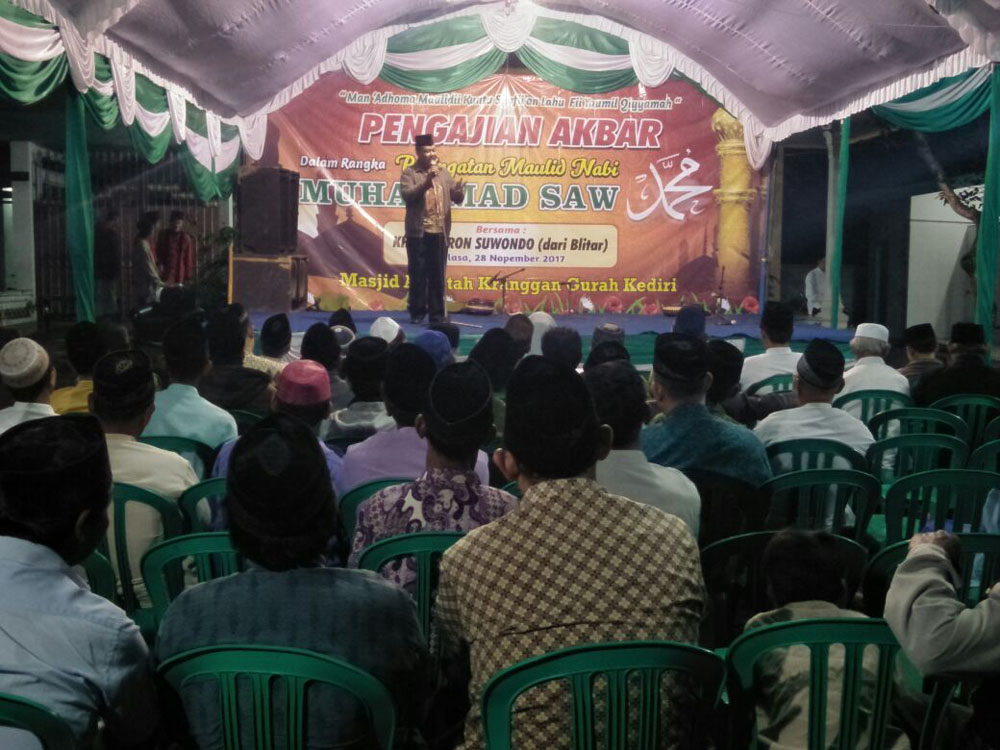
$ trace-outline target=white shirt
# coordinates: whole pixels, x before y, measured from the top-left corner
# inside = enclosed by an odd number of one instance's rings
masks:
[[[826,290],[825,272],[817,266],[807,273],[805,280],[805,294],[807,302],[808,314],[812,314],[813,309],[817,308],[822,309],[824,305]]]
[[[147,648],[138,628],[119,607],[92,592],[74,570],[50,548],[17,538],[0,536],[0,661],[0,692],[13,694],[44,705],[67,722],[79,741],[95,729],[97,714],[101,715],[113,736],[126,743],[136,743],[150,736],[156,726],[157,708]],[[20,731],[0,729],[0,747],[10,750],[39,747],[35,739]]]
[[[607,458],[597,463],[595,480],[612,494],[622,496],[639,503],[651,506],[678,517],[687,524],[696,538],[699,531],[701,499],[696,486],[680,470],[650,463],[641,450],[614,449],[610,452]]]
[[[11,406],[0,410],[0,434],[17,425],[27,421],[48,417],[57,416],[50,404],[27,402],[16,402]]]
[[[838,398],[851,393],[864,390],[886,390],[898,392],[905,395],[910,393],[909,382],[906,377],[893,368],[885,364],[882,358],[877,356],[869,356],[858,359],[854,366],[844,374],[845,386],[839,394]],[[861,402],[855,402],[846,406],[846,411],[857,417],[861,416],[862,408]]]
[[[795,373],[797,364],[802,355],[798,352],[793,352],[789,346],[777,346],[768,348],[764,353],[749,357],[744,360],[740,378],[740,389],[745,390],[752,385],[775,375]]]
[[[834,409],[830,403],[809,403],[801,406],[773,413],[758,423],[754,431],[765,447],[781,441],[797,439],[825,439],[834,440],[848,445],[863,455],[874,441],[874,437],[868,427],[859,419],[840,409]]]
[[[131,436],[111,433],[106,436],[113,481],[134,485],[176,502],[181,494],[199,481],[191,465],[180,455],[141,443]],[[133,579],[133,586],[141,606],[148,607],[150,603],[141,576],[140,562],[143,554],[154,544],[162,540],[163,530],[159,513],[147,506],[131,503],[127,508],[128,553]],[[112,517],[107,536],[112,555],[111,560],[117,574],[119,574],[114,552],[115,543],[113,508],[110,513]]]
[[[237,437],[237,426],[234,418],[230,413],[201,397],[195,386],[179,384],[174,384],[155,394],[155,410],[142,436],[166,436],[193,439],[214,448],[229,440]]]

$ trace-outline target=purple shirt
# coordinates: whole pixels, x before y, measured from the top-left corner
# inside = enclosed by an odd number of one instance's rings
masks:
[[[359,443],[349,446],[343,459],[343,468],[337,488],[339,498],[362,484],[386,478],[407,478],[414,479],[423,475],[426,467],[427,442],[419,437],[414,427],[402,427],[397,429],[377,433]],[[489,485],[488,458],[484,452],[479,451],[475,471],[482,485]]]

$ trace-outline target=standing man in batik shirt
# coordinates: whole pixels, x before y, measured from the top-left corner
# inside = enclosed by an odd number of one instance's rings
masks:
[[[464,199],[464,184],[462,180],[454,181],[448,171],[438,161],[432,134],[424,134],[415,137],[416,163],[402,171],[400,189],[406,206],[405,219],[406,244],[410,285],[408,306],[412,323],[421,323],[429,313],[431,325],[446,320],[444,301],[445,289],[445,273],[451,224],[451,203],[461,204]]]

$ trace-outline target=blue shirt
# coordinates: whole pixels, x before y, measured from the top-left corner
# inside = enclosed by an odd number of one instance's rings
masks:
[[[194,386],[179,384],[173,384],[155,394],[155,410],[148,424],[143,432],[143,436],[166,436],[193,439],[214,448],[225,442],[236,438],[238,433],[235,420],[231,414],[201,397]]]
[[[647,459],[651,462],[685,471],[690,470],[708,471],[758,485],[771,478],[772,474],[764,446],[758,438],[747,428],[712,416],[704,404],[687,404],[678,407],[669,413],[663,421],[644,429],[641,434],[641,448]]]
[[[48,547],[13,537],[0,537],[0,690],[44,705],[67,722],[78,740],[86,739],[95,729],[98,714],[103,718],[109,731],[124,743],[137,743],[150,736],[156,728],[158,715],[147,648],[137,626],[115,605],[90,591],[85,582],[58,554]],[[0,746],[7,750],[38,746],[22,732],[0,728]]]

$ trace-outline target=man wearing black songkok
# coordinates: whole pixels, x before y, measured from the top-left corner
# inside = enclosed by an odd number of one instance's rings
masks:
[[[1000,373],[990,365],[983,327],[977,324],[964,322],[953,325],[948,346],[948,366],[922,377],[912,395],[917,406],[930,406],[936,401],[947,396],[962,394],[975,394],[988,395],[1000,398]]]
[[[473,531],[446,551],[442,559],[436,613],[445,658],[457,655],[464,641],[471,653],[470,711],[466,719],[463,748],[483,747],[479,700],[486,681],[496,672],[532,656],[579,644],[609,641],[656,639],[695,642],[703,607],[703,587],[696,542],[687,526],[679,518],[608,493],[594,481],[595,463],[608,454],[612,430],[600,424],[585,382],[574,370],[531,355],[516,368],[507,388],[508,419],[502,447],[494,457],[509,479],[516,480],[524,496],[519,506],[502,518]],[[557,694],[528,692],[515,715],[513,748],[564,747],[571,732],[563,688]],[[684,698],[664,706],[659,723],[666,733],[664,745],[687,746]],[[441,415],[451,423],[455,416]]]
[[[912,392],[922,377],[928,374],[942,369],[945,365],[937,356],[938,342],[933,328],[929,322],[908,327],[904,333],[904,340],[908,363],[897,370],[907,378]]]
[[[506,405],[504,399],[505,389],[517,363],[522,355],[519,350],[518,344],[506,329],[494,328],[486,331],[469,353],[468,359],[477,362],[486,372],[493,388],[493,404],[494,424],[498,438],[502,437],[506,418]]]
[[[426,643],[418,625],[413,601],[405,592],[368,573],[318,566],[319,558],[335,528],[337,511],[326,465],[313,431],[290,415],[274,414],[259,422],[240,439],[233,451],[228,478],[226,503],[233,545],[251,564],[247,571],[189,588],[171,604],[162,623],[155,653],[160,662],[188,650],[220,644],[248,644],[303,648],[350,662],[380,680],[393,696],[398,720],[397,747],[413,747],[410,729],[420,722],[430,686]],[[313,686],[306,710],[306,746],[374,747],[367,718],[357,713],[358,704],[331,687]],[[191,733],[202,748],[220,744],[217,701],[211,700],[206,686],[192,685],[184,696]],[[284,726],[284,703],[278,702],[271,718],[276,727]]]
[[[15,695],[43,705],[67,723],[79,747],[90,746],[102,719],[106,747],[131,747],[149,742],[158,728],[158,710],[146,645],[138,628],[118,606],[92,592],[73,566],[85,561],[106,533],[111,492],[111,473],[103,433],[95,418],[75,415],[32,420],[11,428],[0,439],[0,651],[4,663],[0,673],[0,692]],[[22,747],[24,735],[0,727],[0,748]]]
[[[383,400],[382,387],[386,372],[389,350],[388,344],[381,338],[365,336],[356,340],[349,346],[342,368],[342,374],[352,389],[353,398],[348,406],[332,413],[326,435],[328,439],[348,439],[361,440],[379,431],[395,429],[395,422],[386,412]]]
[[[482,453],[478,448],[493,438],[492,391],[488,376],[474,361],[448,365],[433,377],[416,420],[416,432],[426,443],[426,469],[416,481],[387,488],[377,493],[364,504],[359,511],[350,564],[355,565],[364,548],[382,539],[401,534],[423,531],[467,531],[500,517],[516,506],[516,499],[507,492],[491,487],[477,473],[477,458]],[[411,560],[404,565],[396,563],[384,569],[383,576],[413,591],[416,583],[415,568]]]

